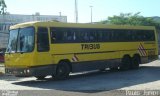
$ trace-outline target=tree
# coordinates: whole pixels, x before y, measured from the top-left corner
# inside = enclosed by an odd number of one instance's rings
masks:
[[[137,25],[150,26],[154,26],[159,27],[160,24],[154,21],[153,18],[149,17],[144,17],[140,15],[140,12],[138,12],[134,14],[130,13],[122,13],[118,16],[114,15],[116,16],[110,17],[109,16],[108,20],[101,21],[100,23],[105,24],[109,24],[124,25]]]
[[[0,14],[6,14],[6,11],[7,5],[6,5],[4,0],[0,0]]]

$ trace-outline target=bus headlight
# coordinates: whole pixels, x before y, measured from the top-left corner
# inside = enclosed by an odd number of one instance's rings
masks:
[[[24,70],[25,75],[27,72],[27,70]]]
[[[30,70],[29,69],[25,69],[24,72],[25,74],[30,73]]]
[[[31,70],[27,69],[27,73],[30,73],[30,71]]]

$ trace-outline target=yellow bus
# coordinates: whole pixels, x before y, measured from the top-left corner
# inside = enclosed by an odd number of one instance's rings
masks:
[[[49,75],[50,75],[57,79],[64,79],[68,77],[70,73],[75,72],[87,71],[96,70],[114,69],[128,70],[129,69],[135,69],[139,68],[139,64],[146,63],[158,59],[158,46],[157,35],[155,27],[149,26],[124,26],[116,25],[94,24],[77,24],[73,23],[51,22],[28,22],[24,23],[15,25],[10,28],[10,34],[8,46],[7,50],[5,54],[5,70],[6,74],[11,74],[17,76],[33,76],[39,78],[37,79],[42,79]]]

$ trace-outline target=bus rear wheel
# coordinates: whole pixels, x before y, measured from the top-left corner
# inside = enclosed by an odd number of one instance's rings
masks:
[[[134,69],[138,69],[139,67],[140,62],[141,64],[140,56],[136,55],[138,56],[134,56],[132,59],[132,64],[131,68]]]
[[[114,67],[110,68],[110,71],[117,71],[118,69],[118,67]]]
[[[124,56],[121,62],[120,70],[126,70],[130,69],[130,68],[132,61],[131,63],[131,58],[128,56]]]
[[[59,63],[56,69],[56,72],[54,76],[53,74],[53,78],[58,79],[56,80],[60,80],[67,79],[68,78],[71,70],[69,64],[67,62],[63,62],[63,61]]]

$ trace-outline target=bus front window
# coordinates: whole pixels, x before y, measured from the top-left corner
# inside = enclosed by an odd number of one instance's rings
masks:
[[[16,52],[32,52],[34,48],[34,28],[32,27],[28,27],[24,28],[20,28],[19,30],[17,29],[15,30],[11,30],[10,33],[9,43],[8,45],[7,52],[11,53]]]
[[[33,51],[34,43],[34,28],[33,27],[29,27],[27,28],[23,28],[19,30],[19,32],[17,44],[17,52],[32,52]]]
[[[18,29],[14,30],[11,30],[10,33],[9,41],[8,45],[7,52],[11,53],[16,52],[17,39],[18,35]]]

